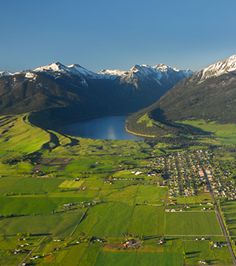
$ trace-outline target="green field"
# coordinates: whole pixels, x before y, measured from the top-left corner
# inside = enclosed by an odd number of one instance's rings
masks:
[[[81,186],[84,182],[83,180],[78,181],[70,180],[66,180],[62,182],[59,186],[59,188],[69,188],[67,189],[74,188],[80,188]]]
[[[0,221],[0,234],[5,235],[14,235],[19,233],[23,233],[35,235],[43,235],[52,234],[52,236],[63,237],[71,233],[77,224],[83,214],[80,210],[79,212],[65,214],[43,215],[39,215],[27,216],[11,218],[6,218]]]
[[[230,265],[231,257],[227,247],[212,249],[211,242],[225,240],[214,211],[202,211],[202,205],[212,204],[213,200],[210,193],[202,191],[194,196],[170,198],[168,182],[162,177],[165,170],[162,162],[158,160],[159,156],[168,156],[184,150],[180,147],[175,148],[171,143],[148,141],[114,141],[73,138],[56,132],[43,130],[30,124],[27,115],[2,118],[0,126],[0,265],[20,265],[25,262],[35,265],[78,265],[83,266],[138,265],[142,266],[163,265],[198,265],[200,260],[205,260],[212,265]],[[227,227],[233,239],[235,234],[235,202],[227,202],[221,205]],[[227,134],[212,124],[210,128],[216,130],[217,137],[213,140],[218,142],[225,136],[225,143],[232,143],[234,127],[227,126]],[[234,155],[229,151],[218,150],[216,158],[226,164],[230,163],[234,175]],[[140,245],[136,248],[123,248],[122,243],[128,239],[135,239]],[[167,212],[166,209],[177,209],[188,204],[191,208],[185,211]],[[202,142],[187,148],[192,152],[202,147]],[[197,241],[196,237],[206,237],[205,241]],[[160,245],[160,239],[164,239],[164,243]],[[15,254],[16,250],[21,251]]]
[[[167,265],[169,266],[180,265],[183,263],[183,259],[181,255],[182,254],[164,253],[160,253],[138,252],[127,252],[129,253],[121,252],[117,253],[111,252],[103,252],[101,253],[100,253],[97,259],[95,264],[96,266],[100,266],[104,265],[106,266],[113,265],[117,266],[130,265],[137,265],[141,266],[150,265],[156,266],[161,265]]]
[[[197,236],[206,235],[222,235],[222,233],[216,217],[215,212],[175,212],[173,213],[166,213],[166,218],[165,224],[166,222],[166,228],[165,233],[168,235],[193,235]]]
[[[226,222],[228,226],[229,232],[232,237],[233,240],[236,241],[236,201],[233,201],[229,202],[224,202],[222,205],[222,211],[225,218]]]
[[[129,232],[135,235],[147,236],[154,235],[164,235],[164,221],[163,217],[164,215],[164,211],[162,207],[144,206],[136,206],[133,212],[132,218],[131,219],[129,223],[129,228],[128,232]]]
[[[94,235],[100,237],[107,237],[109,236],[114,237],[121,236],[128,231],[128,225],[127,221],[132,217],[133,207],[130,206],[124,203],[104,203],[94,207],[88,211],[88,214],[85,220],[84,219],[78,228],[78,232],[82,232],[88,235],[92,236]]]
[[[220,124],[213,121],[209,122],[207,122],[203,120],[187,120],[185,121],[181,121],[181,123],[193,126],[201,129],[212,134],[215,136],[217,141],[224,144],[236,144],[236,125],[234,124]]]
[[[62,181],[58,179],[54,179],[50,178],[51,179],[33,178],[28,176],[26,177],[15,177],[11,175],[9,176],[0,178],[0,194],[4,195],[9,194],[44,194],[50,192],[57,191],[58,186],[61,182]]]

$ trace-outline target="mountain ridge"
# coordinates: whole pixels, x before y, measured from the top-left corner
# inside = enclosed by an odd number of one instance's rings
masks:
[[[129,129],[138,132],[148,132],[152,134],[161,134],[165,131],[162,127],[171,128],[171,131],[179,127],[178,121],[191,120],[197,120],[202,119],[208,121],[213,121],[221,123],[236,123],[236,54],[225,59],[219,61],[195,73],[188,78],[182,80],[165,93],[161,98],[151,105],[133,115],[129,120]],[[146,116],[146,119],[152,119],[153,128],[148,128],[143,121],[141,124],[139,120]]]
[[[0,77],[0,114],[17,114],[27,112],[34,112],[57,108],[65,110],[69,118],[79,113],[81,117],[96,114],[108,114],[118,113],[127,114],[138,110],[152,103],[156,100],[174,85],[192,72],[177,71],[169,67],[162,70],[162,74],[151,67],[138,65],[132,67],[129,71],[125,71],[125,75],[118,76],[96,73],[85,68],[78,64],[74,64],[66,66],[59,62],[39,67],[32,70],[27,70]]]
[[[65,65],[58,61],[42,66],[40,66],[34,69],[30,70],[31,69],[14,72],[0,71],[0,75],[13,75],[28,72],[37,72],[35,73],[41,72],[58,73],[77,74],[81,74],[85,76],[92,76],[98,78],[98,77],[103,78],[109,78],[109,76],[122,76],[134,74],[136,73],[145,75],[153,73],[160,74],[171,72],[181,73],[185,77],[190,77],[193,73],[190,69],[185,70],[181,70],[171,66],[163,64],[159,64],[152,66],[144,64],[137,64],[133,66],[128,70],[108,69],[104,69],[98,72],[94,72],[85,68],[79,64],[75,64]]]
[[[236,53],[235,55],[231,55],[231,56],[222,60],[220,60],[199,71],[196,73],[198,77],[200,77],[201,80],[205,80],[212,77],[217,77],[222,75],[228,73],[236,71]]]

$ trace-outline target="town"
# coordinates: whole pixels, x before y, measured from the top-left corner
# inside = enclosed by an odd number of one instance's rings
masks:
[[[177,152],[166,156],[160,156],[154,161],[152,161],[152,166],[162,170],[164,180],[164,184],[168,185],[169,189],[169,196],[172,197],[185,196],[185,197],[198,195],[200,193],[206,193],[210,192],[210,187],[211,187],[216,198],[220,199],[235,200],[236,198],[236,192],[235,183],[231,177],[231,173],[222,169],[220,165],[214,159],[213,153],[208,150],[198,150],[194,151]]]

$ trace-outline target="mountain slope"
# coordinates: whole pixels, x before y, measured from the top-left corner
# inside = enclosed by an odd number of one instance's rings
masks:
[[[64,84],[65,80],[63,78],[56,81],[43,73],[35,74],[31,72],[26,72],[0,78],[0,107],[1,113],[14,114],[45,109],[49,107],[64,106],[70,104],[75,103],[79,100],[78,91],[73,86],[74,83],[77,86],[83,82],[79,77],[74,78],[68,85],[66,91],[64,88]]]
[[[213,77],[217,77],[222,75],[225,74],[236,71],[236,55],[233,55],[228,58],[224,60],[220,61],[216,62],[218,63],[213,64],[202,70],[198,73],[197,74],[201,81],[203,81],[209,78]]]
[[[158,108],[169,120],[199,119],[208,119],[223,122],[236,122],[236,56],[232,56],[227,59],[216,63],[200,71],[177,85],[160,99],[153,109],[152,113],[158,115]]]
[[[147,128],[144,124],[138,124],[137,121],[146,114],[146,116],[154,121],[158,121],[165,125],[168,124],[173,126],[174,121],[193,119],[213,120],[222,123],[236,123],[236,57],[235,55],[218,62],[200,71],[195,73],[190,77],[181,81],[170,90],[155,103],[152,105],[134,115],[130,120],[130,127],[138,131],[146,131],[154,133],[160,131],[159,126]]]
[[[54,109],[59,110],[62,115],[63,111],[69,118],[79,116],[78,119],[88,116],[98,116],[108,114],[116,114],[133,112],[154,102],[162,96],[165,92],[182,79],[191,75],[191,71],[182,71],[163,65],[159,65],[152,67],[145,65],[136,65],[127,71],[107,70],[96,73],[86,69],[77,64],[66,66],[58,62],[45,66],[39,67],[33,70],[29,70],[12,74],[5,74],[0,77],[0,114],[14,114],[37,111],[50,110]]]

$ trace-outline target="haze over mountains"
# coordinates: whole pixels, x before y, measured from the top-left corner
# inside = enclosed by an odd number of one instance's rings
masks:
[[[0,77],[0,114],[15,114],[27,112],[57,109],[65,111],[76,116],[97,115],[123,113],[133,112],[154,102],[176,83],[192,74],[191,70],[180,70],[161,64],[153,67],[146,65],[136,65],[127,71],[109,70],[104,70],[97,73],[88,70],[77,64],[66,66],[58,62],[48,65],[39,67],[33,70],[29,70],[15,73],[1,72]]]

